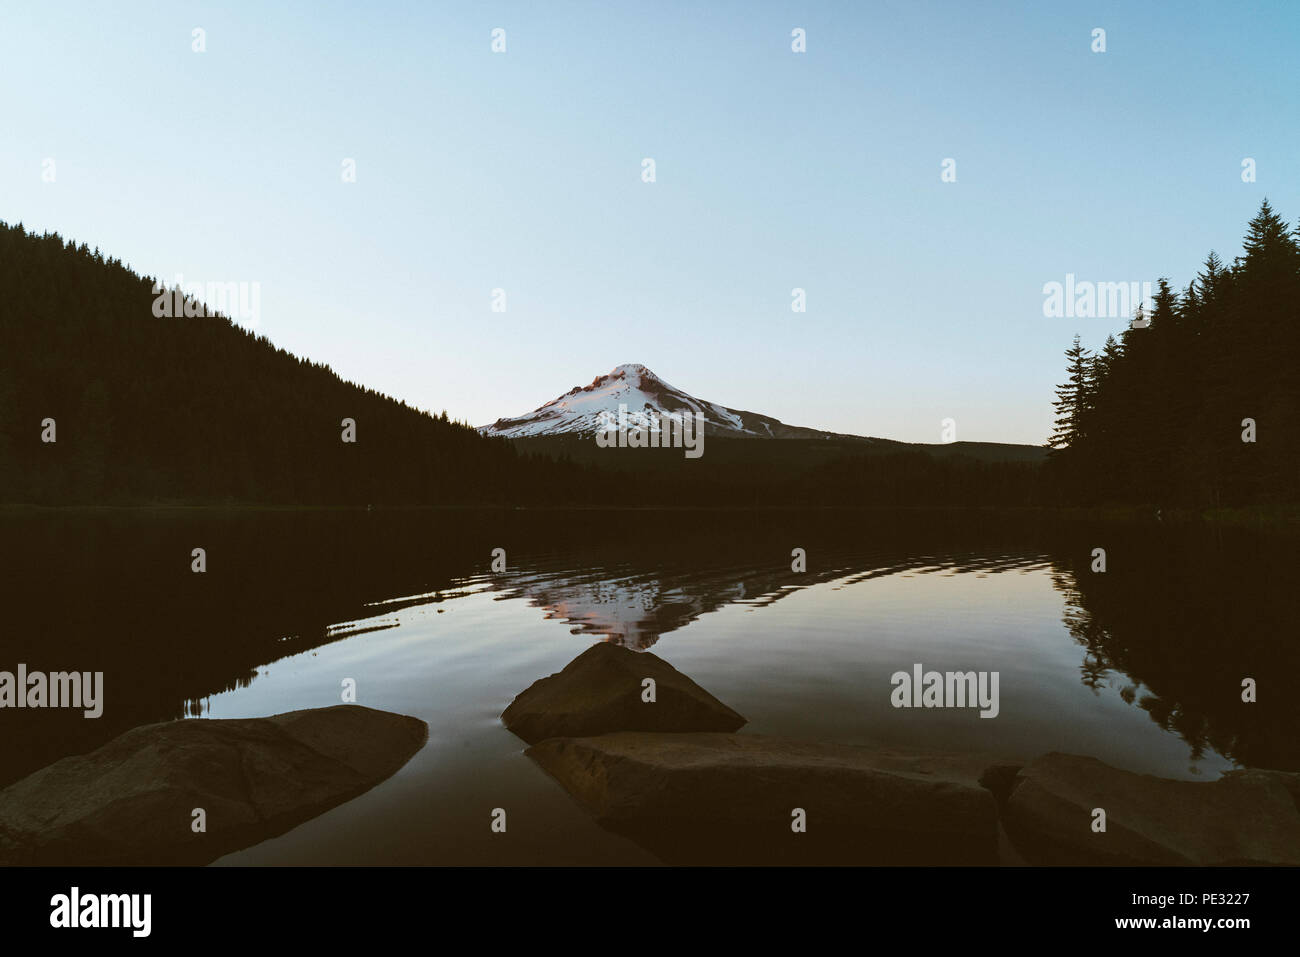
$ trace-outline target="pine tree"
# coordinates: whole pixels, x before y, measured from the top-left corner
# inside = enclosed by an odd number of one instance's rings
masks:
[[[1076,333],[1071,347],[1064,352],[1067,359],[1067,381],[1056,388],[1057,399],[1053,403],[1056,413],[1055,430],[1047,444],[1055,451],[1061,451],[1078,445],[1084,438],[1083,424],[1092,401],[1093,365],[1090,351],[1081,346],[1080,336]]]
[[[1105,341],[1102,350],[1093,357],[1093,367],[1094,395],[1098,392],[1111,372],[1121,359],[1121,348],[1114,335],[1110,333]]]

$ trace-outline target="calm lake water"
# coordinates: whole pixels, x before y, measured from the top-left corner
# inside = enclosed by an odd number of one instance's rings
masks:
[[[1288,683],[1300,663],[1291,608],[1300,576],[1289,542],[1260,534],[1070,525],[1039,516],[968,512],[815,513],[648,511],[318,512],[177,510],[1,512],[4,627],[0,634],[0,670],[103,670],[105,714],[97,722],[58,712],[0,712],[9,730],[0,749],[5,784],[63,755],[91,749],[134,724],[191,716],[234,719],[339,704],[342,680],[355,679],[359,704],[416,716],[430,725],[429,743],[400,772],[371,791],[277,838],[221,859],[221,864],[497,864],[656,863],[650,852],[601,828],[523,754],[524,746],[497,717],[516,694],[601,640],[653,651],[750,720],[741,733],[786,735],[900,748],[988,752],[1021,761],[1052,750],[1092,755],[1118,768],[1203,781],[1239,765],[1300,769],[1300,716]],[[894,709],[890,676],[917,663],[930,671],[999,671],[1000,715],[982,720],[975,709]],[[1242,678],[1259,681],[1259,704],[1240,703]],[[190,573],[191,549],[207,551],[208,572]],[[508,833],[490,832],[490,813],[505,808]],[[791,572],[791,549],[807,551],[807,572]],[[492,549],[506,549],[506,572],[490,571]],[[1089,571],[1097,547],[1107,549],[1107,572]]]

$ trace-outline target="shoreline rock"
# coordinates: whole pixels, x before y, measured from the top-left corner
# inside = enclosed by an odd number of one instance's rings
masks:
[[[552,737],[584,737],[619,731],[674,732],[734,732],[747,720],[658,656],[648,652],[635,652],[608,641],[592,645],[557,673],[536,681],[514,699],[500,716],[508,729],[531,745]],[[642,701],[642,680],[655,679],[655,702]]]
[[[1029,762],[1017,776],[1003,812],[1003,823],[1014,846],[1033,864],[1162,865],[1300,865],[1300,774],[1257,769],[1233,771],[1212,782],[1177,781],[1115,769],[1094,758],[1053,752]],[[1105,810],[1106,832],[1092,831],[1093,810]]]
[[[608,830],[625,835],[670,864],[899,864],[904,865],[1027,864],[1210,865],[1300,865],[1300,773],[1257,770],[1234,771],[1211,783],[1180,781],[1122,771],[1089,757],[1050,752],[1023,766],[975,754],[907,753],[779,737],[733,734],[746,720],[657,656],[602,642],[589,648],[556,674],[539,680],[518,696],[501,716],[508,728],[531,745],[525,752]],[[655,678],[659,700],[650,705],[641,698],[643,678]],[[1107,831],[1093,832],[1093,808],[1106,810]],[[791,829],[797,808],[806,816],[806,831]]]
[[[606,828],[631,838],[670,864],[898,864],[965,865],[998,863],[998,809],[993,794],[978,782],[991,761],[978,755],[908,755],[866,748],[768,736],[713,733],[620,732],[593,737],[546,739],[526,751]],[[806,814],[806,833],[791,830],[796,807]]]
[[[202,864],[277,835],[371,789],[405,765],[427,740],[428,725],[416,718],[349,704],[248,719],[187,719],[133,728],[92,752],[63,758],[0,791],[0,865]],[[206,833],[192,831],[193,809],[205,809]]]

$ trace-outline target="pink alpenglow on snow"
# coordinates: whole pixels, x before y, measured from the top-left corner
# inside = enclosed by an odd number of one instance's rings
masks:
[[[525,415],[501,419],[478,430],[485,435],[512,438],[573,434],[591,436],[619,428],[617,423],[644,424],[651,435],[663,425],[694,420],[699,435],[706,426],[711,435],[730,438],[860,438],[787,425],[772,417],[735,409],[697,398],[670,385],[642,364],[624,364],[593,380],[589,385],[579,386]]]

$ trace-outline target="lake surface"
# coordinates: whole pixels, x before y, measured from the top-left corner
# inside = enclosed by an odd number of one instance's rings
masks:
[[[1053,750],[1091,755],[1117,767],[1182,779],[1209,780],[1236,766],[1300,769],[1300,717],[1288,681],[1300,663],[1291,608],[1300,576],[1289,542],[1266,535],[1184,529],[1086,526],[1032,514],[928,510],[887,512],[491,511],[337,512],[161,509],[0,512],[4,625],[0,635],[0,670],[103,670],[105,715],[94,722],[66,712],[1,711],[3,784],[71,752],[86,751],[137,723],[187,717],[236,718],[339,704],[343,680],[355,680],[358,704],[417,716],[430,724],[429,742],[400,772],[377,788],[277,838],[221,859],[222,864],[655,864],[650,852],[601,828],[528,758],[498,717],[516,694],[602,640],[656,653],[750,720],[742,731],[909,749],[990,752],[1019,762]],[[999,715],[983,720],[975,709],[901,709],[891,706],[891,675],[918,664],[927,670],[999,672]],[[1245,676],[1259,683],[1258,704],[1240,702]],[[508,812],[505,835],[488,828],[494,807]],[[206,549],[207,573],[189,570],[195,547]],[[806,549],[807,571],[791,571],[793,548]],[[1106,548],[1107,572],[1089,570],[1097,547]],[[491,571],[492,549],[505,548],[506,571]]]

